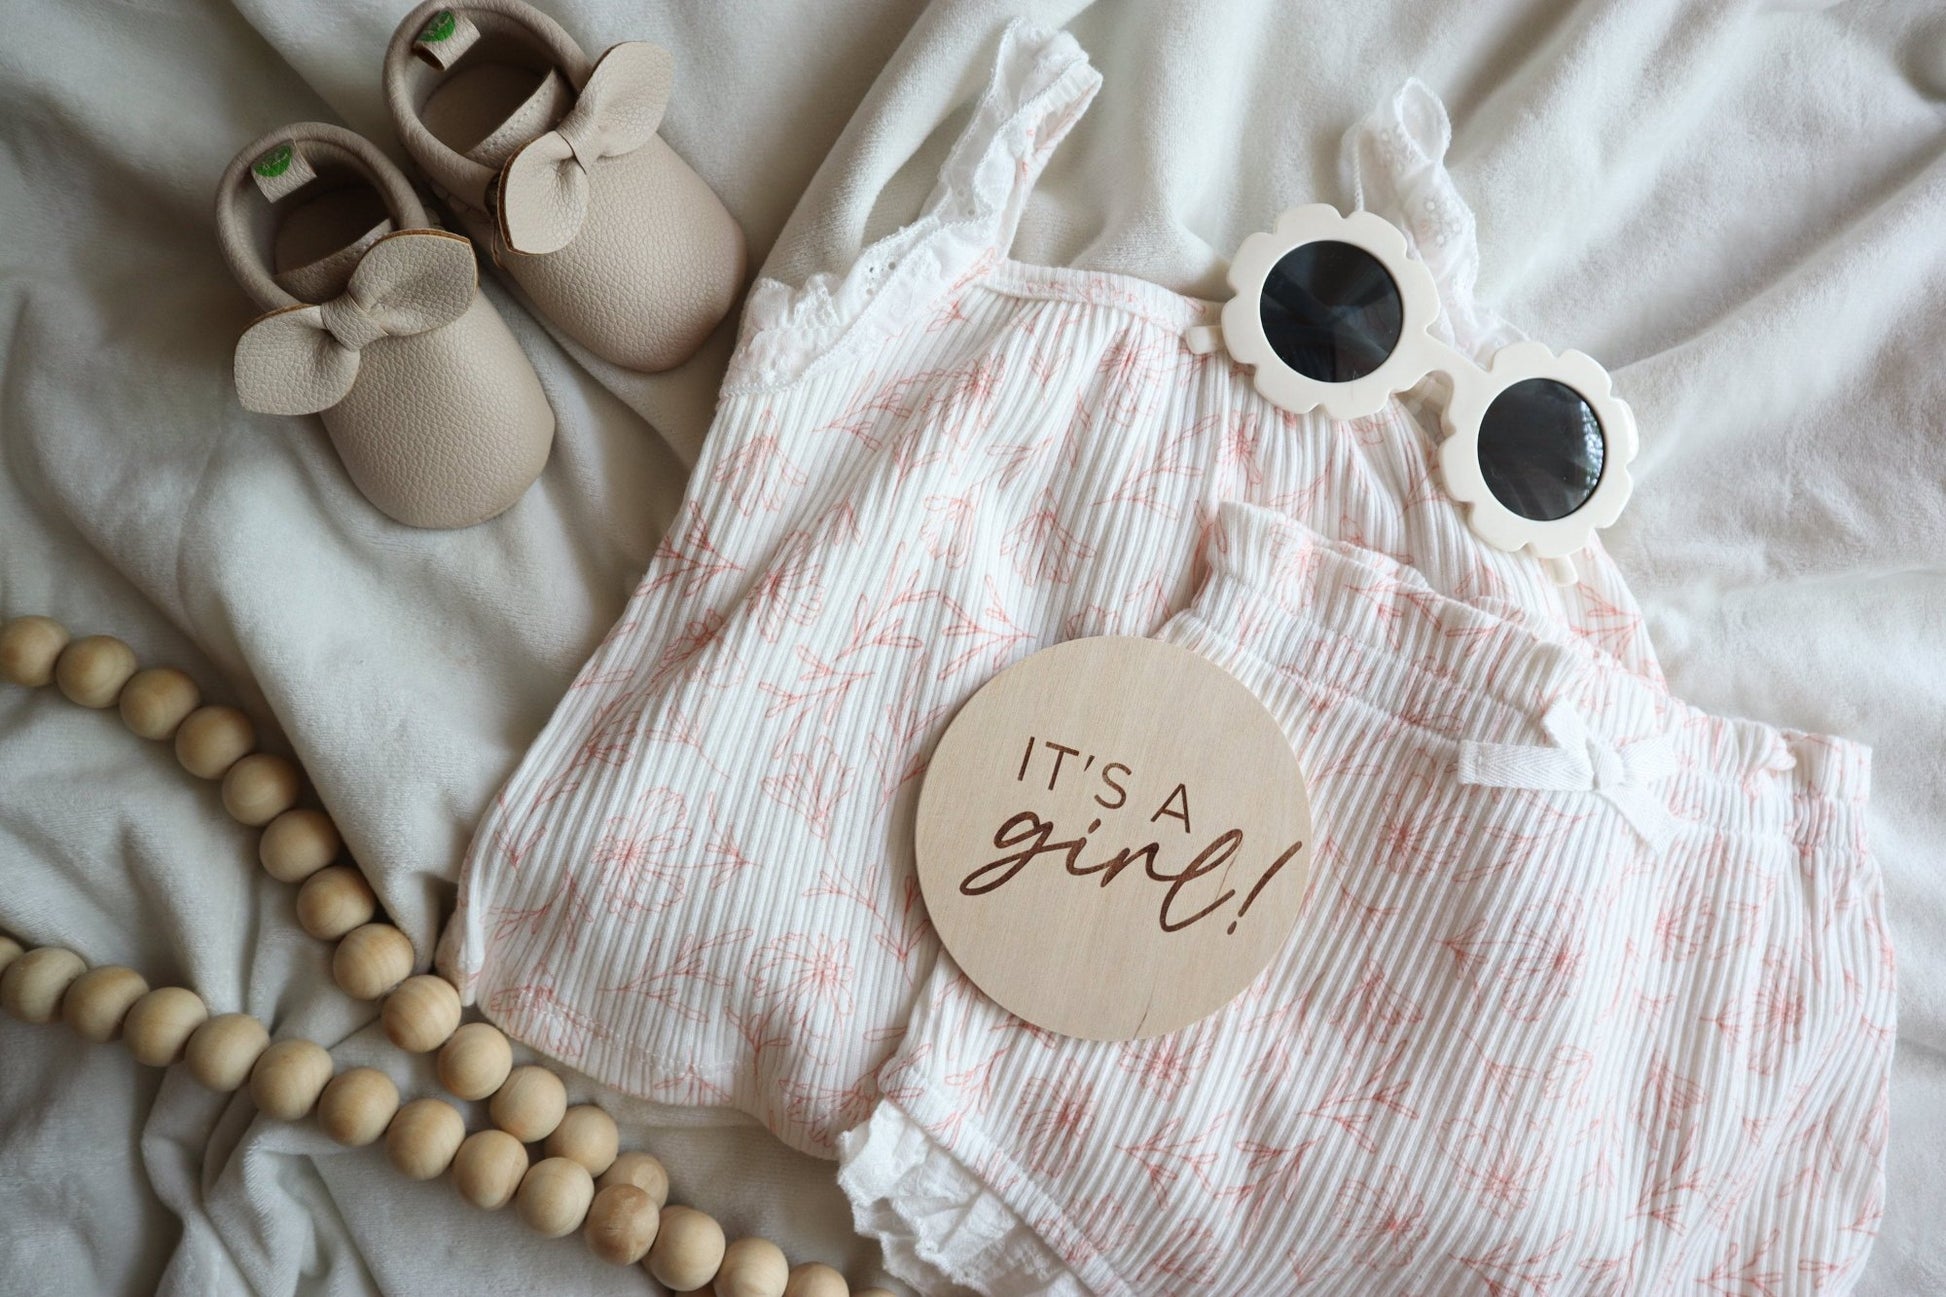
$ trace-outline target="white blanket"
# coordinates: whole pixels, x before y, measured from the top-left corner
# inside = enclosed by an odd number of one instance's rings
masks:
[[[675,50],[680,76],[664,134],[725,197],[774,275],[798,281],[913,215],[1007,15],[1071,27],[1103,72],[1106,86],[1029,205],[1016,255],[1134,273],[1213,297],[1234,242],[1294,201],[1348,201],[1337,139],[1381,97],[1415,74],[1444,96],[1455,122],[1452,168],[1480,220],[1482,297],[1529,334],[1604,359],[1643,429],[1637,500],[1609,541],[1638,590],[1675,688],[1703,706],[1870,741],[1878,750],[1872,834],[1886,873],[1904,991],[1884,1232],[1860,1292],[1916,1295],[1946,1289],[1935,1223],[1946,1213],[1946,1021],[1946,652],[1946,25],[1919,1],[1786,6],[1668,0],[1347,0],[1298,7],[1273,0],[1081,0],[742,5],[574,0],[551,8],[589,48],[645,37]],[[553,463],[529,496],[503,519],[462,533],[414,533],[385,522],[352,489],[315,422],[245,415],[229,391],[229,351],[251,312],[219,260],[209,215],[212,184],[234,148],[287,120],[337,119],[391,146],[376,69],[401,3],[0,1],[0,617],[39,612],[128,639],[145,661],[180,664],[302,761],[393,915],[429,951],[469,826],[613,617],[671,512],[707,420],[731,331],[677,373],[644,379],[579,359],[497,292],[561,419]],[[644,1280],[465,1208],[446,1186],[404,1183],[374,1150],[348,1151],[104,1049],[8,1021],[0,1043],[0,1292],[642,1291]],[[253,869],[251,834],[225,823],[214,794],[104,715],[0,687],[0,928],[176,982],[433,1091],[329,984],[326,950],[294,928],[291,891]],[[623,1107],[626,1141],[664,1153],[682,1197],[865,1281],[877,1262],[851,1231],[828,1169],[730,1118]]]

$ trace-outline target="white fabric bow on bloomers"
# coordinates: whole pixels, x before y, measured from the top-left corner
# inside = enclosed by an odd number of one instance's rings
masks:
[[[1545,711],[1540,723],[1553,745],[1532,745],[1462,741],[1459,762],[1459,781],[1463,784],[1554,791],[1587,791],[1606,798],[1650,848],[1661,850],[1677,826],[1666,801],[1649,787],[1676,772],[1675,755],[1668,736],[1658,735],[1619,747],[1592,732],[1583,714],[1567,699],[1558,699]]]

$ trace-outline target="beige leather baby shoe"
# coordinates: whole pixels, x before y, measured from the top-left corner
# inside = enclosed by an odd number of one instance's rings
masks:
[[[431,226],[425,209],[405,177],[368,140],[336,126],[304,122],[272,132],[244,149],[225,172],[217,194],[217,222],[222,248],[236,279],[264,314],[246,329],[235,352],[235,380],[242,404],[253,411],[291,415],[319,413],[353,482],[384,514],[418,528],[457,528],[487,519],[510,507],[543,470],[556,424],[536,375],[505,323],[478,291],[476,256],[467,239]]]
[[[593,63],[557,22],[519,0],[448,5],[432,0],[407,15],[388,48],[383,76],[390,111],[405,147],[459,220],[545,316],[593,353],[626,369],[652,373],[675,366],[693,354],[736,302],[747,255],[741,229],[712,191],[656,133],[670,92],[673,64],[667,51],[640,41],[615,45]]]

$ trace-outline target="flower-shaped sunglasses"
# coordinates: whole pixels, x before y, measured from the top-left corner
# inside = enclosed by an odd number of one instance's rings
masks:
[[[1227,278],[1236,295],[1222,308],[1220,328],[1199,325],[1187,334],[1191,349],[1203,354],[1224,346],[1234,360],[1253,369],[1255,389],[1273,404],[1299,414],[1319,408],[1341,421],[1373,414],[1392,396],[1437,373],[1448,381],[1439,467],[1448,493],[1465,506],[1469,524],[1485,541],[1505,550],[1531,549],[1562,584],[1576,579],[1570,556],[1617,518],[1632,491],[1627,466],[1638,450],[1633,416],[1598,363],[1578,351],[1555,354],[1538,342],[1520,342],[1498,350],[1484,369],[1431,334],[1441,307],[1431,271],[1410,253],[1402,232],[1376,214],[1315,204],[1287,210],[1271,232],[1250,234],[1233,259]]]

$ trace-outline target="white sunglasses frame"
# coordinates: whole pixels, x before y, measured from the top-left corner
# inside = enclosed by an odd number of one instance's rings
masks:
[[[1441,307],[1434,277],[1393,224],[1366,210],[1344,214],[1328,204],[1309,204],[1284,211],[1271,232],[1253,233],[1244,240],[1228,268],[1228,281],[1235,295],[1222,306],[1220,329],[1200,325],[1187,331],[1190,349],[1202,355],[1222,346],[1236,362],[1253,370],[1253,387],[1269,402],[1298,415],[1321,409],[1332,419],[1351,420],[1375,413],[1391,398],[1437,373],[1452,387],[1443,405],[1439,468],[1447,493],[1463,507],[1470,528],[1486,542],[1507,552],[1526,549],[1547,562],[1550,573],[1563,585],[1576,580],[1570,556],[1618,518],[1633,490],[1628,467],[1639,450],[1633,411],[1613,393],[1611,377],[1596,361],[1579,351],[1553,352],[1543,344],[1527,340],[1499,349],[1484,368],[1432,335]],[[1262,290],[1272,269],[1294,249],[1315,242],[1343,242],[1367,252],[1385,269],[1398,291],[1402,313],[1400,337],[1388,357],[1370,373],[1348,382],[1325,382],[1297,372],[1277,355],[1264,332],[1261,313]],[[1532,379],[1554,380],[1572,388],[1594,412],[1604,439],[1603,467],[1595,489],[1575,511],[1555,520],[1534,520],[1512,512],[1489,490],[1480,465],[1478,445],[1480,426],[1492,402],[1514,384]]]

